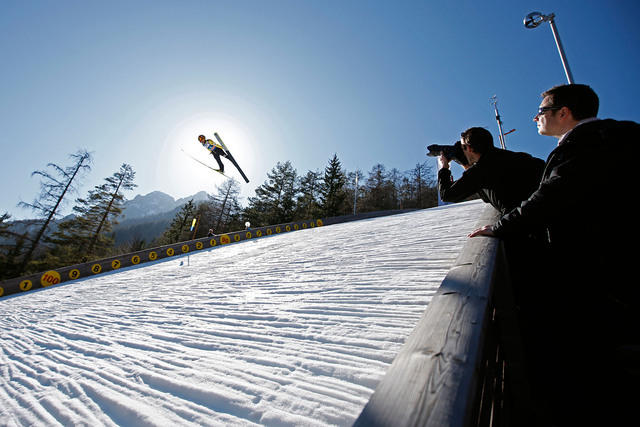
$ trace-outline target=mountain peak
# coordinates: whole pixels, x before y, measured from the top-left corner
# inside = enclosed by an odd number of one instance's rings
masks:
[[[201,191],[191,196],[176,200],[171,196],[160,191],[153,191],[145,195],[137,195],[131,200],[127,201],[124,205],[124,215],[128,219],[138,218],[155,215],[171,211],[177,207],[183,205],[192,199],[196,202],[200,201],[207,200],[208,196],[205,191]]]

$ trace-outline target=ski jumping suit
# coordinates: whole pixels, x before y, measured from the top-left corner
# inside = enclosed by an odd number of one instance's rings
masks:
[[[220,158],[222,156],[226,157],[226,153],[220,145],[209,139],[207,139],[203,145],[203,146],[209,150],[214,157],[219,166],[220,172],[224,173],[224,166]]]

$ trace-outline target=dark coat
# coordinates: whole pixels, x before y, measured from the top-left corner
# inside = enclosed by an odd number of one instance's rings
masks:
[[[532,229],[542,227],[547,230],[550,245],[558,256],[575,259],[581,262],[613,262],[628,253],[628,245],[637,235],[636,227],[632,220],[632,200],[636,199],[635,193],[638,189],[638,174],[634,169],[636,142],[640,136],[640,125],[633,122],[622,122],[609,119],[585,123],[574,128],[562,143],[549,154],[539,188],[518,207],[501,218],[495,226],[495,234],[500,237],[506,237]]]
[[[462,201],[476,194],[504,215],[519,205],[525,200],[538,188],[545,162],[528,154],[500,149],[494,147],[486,153],[482,154],[478,162],[466,170],[460,179],[453,181],[450,169],[441,169],[438,174],[438,184],[441,199],[445,202],[457,202]]]
[[[589,418],[589,422],[601,425],[633,425],[625,422],[637,422],[637,403],[640,399],[637,374],[640,370],[640,358],[637,350],[640,346],[640,294],[635,266],[638,240],[635,208],[638,186],[638,173],[634,168],[640,132],[640,124],[607,119],[584,123],[575,127],[549,155],[539,189],[518,207],[502,217],[493,227],[497,237],[512,238],[529,230],[543,228],[547,231],[549,249],[543,256],[531,262],[525,274],[531,277],[521,289],[521,327],[533,371],[531,378],[537,382],[549,400],[555,425],[585,425],[576,419],[576,414]],[[565,400],[570,394],[578,404],[569,407]],[[585,407],[598,410],[584,411]]]

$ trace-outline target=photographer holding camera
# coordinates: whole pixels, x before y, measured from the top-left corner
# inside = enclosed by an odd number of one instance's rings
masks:
[[[503,215],[509,212],[530,196],[538,187],[543,171],[545,162],[526,153],[509,151],[495,147],[491,133],[486,129],[479,127],[472,127],[461,133],[461,139],[452,146],[430,146],[428,155],[434,156],[440,153],[439,159],[438,186],[441,199],[446,202],[457,202],[462,201],[476,194],[485,202],[490,204]],[[546,250],[546,244],[542,230],[531,230],[514,238],[505,239],[506,256],[512,279],[517,282],[531,284],[531,276],[528,266]],[[525,285],[514,287],[513,297],[519,307],[526,300],[528,291],[532,287]],[[450,160],[454,160],[462,166],[465,170],[460,178],[454,181],[450,169]]]
[[[438,187],[441,199],[445,202],[460,202],[475,194],[484,201],[490,204],[502,214],[508,213],[531,195],[538,187],[544,167],[544,161],[525,153],[519,153],[501,149],[494,147],[492,135],[488,130],[480,127],[473,127],[468,129],[461,134],[460,144],[465,160],[453,150],[442,151],[439,158],[440,168],[438,175]],[[450,169],[450,162],[452,158],[464,167],[465,171],[458,180],[454,181]]]

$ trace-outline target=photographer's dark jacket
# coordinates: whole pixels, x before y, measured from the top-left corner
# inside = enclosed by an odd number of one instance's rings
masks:
[[[632,204],[638,197],[638,173],[634,167],[640,134],[640,125],[634,122],[607,119],[588,122],[576,126],[549,155],[539,188],[518,207],[505,215],[495,224],[494,231],[497,237],[510,237],[534,229],[545,228],[555,257],[566,260],[565,265],[583,265],[587,268],[595,268],[603,263],[610,266],[631,261],[630,244],[637,245],[638,229]]]
[[[484,201],[490,204],[504,215],[520,205],[525,200],[538,188],[544,167],[544,161],[526,153],[514,152],[493,147],[492,149],[482,155],[477,163],[468,168],[459,180],[453,181],[450,169],[441,169],[438,174],[438,184],[441,199],[445,202],[457,202],[462,201],[476,194]]]

